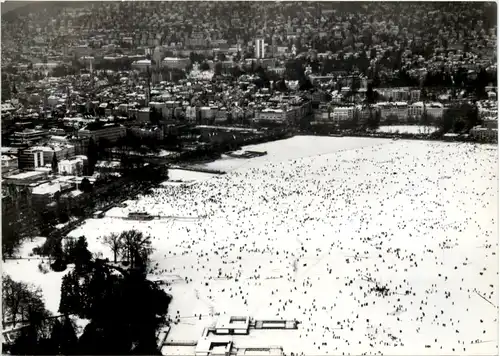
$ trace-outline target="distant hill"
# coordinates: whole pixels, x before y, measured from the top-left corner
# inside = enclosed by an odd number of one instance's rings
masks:
[[[1,11],[2,19],[7,21],[15,19],[19,15],[26,15],[30,13],[37,13],[45,9],[49,10],[49,14],[53,11],[57,11],[57,9],[66,8],[75,8],[84,7],[94,3],[99,3],[99,2],[92,1],[25,1],[7,0],[1,4]]]
[[[7,14],[9,12],[14,10],[28,5],[34,2],[32,1],[18,1],[8,0],[6,1],[1,3],[0,5],[1,11],[1,15]]]

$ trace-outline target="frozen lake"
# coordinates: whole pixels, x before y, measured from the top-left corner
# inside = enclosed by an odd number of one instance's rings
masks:
[[[201,180],[188,184],[165,184],[151,195],[127,202],[128,208],[114,208],[105,219],[90,219],[70,235],[87,237],[91,251],[112,257],[111,251],[100,242],[103,235],[133,228],[151,235],[156,250],[152,258],[157,266],[153,276],[173,282],[167,289],[174,297],[168,314],[179,321],[170,334],[168,340],[198,340],[204,327],[214,324],[216,314],[248,315],[255,318],[298,319],[301,323],[298,331],[286,331],[246,338],[245,345],[283,345],[285,353],[303,352],[307,355],[381,353],[396,355],[432,354],[497,354],[498,236],[497,146],[417,141],[299,136],[290,139],[243,148],[269,152],[267,156],[247,160],[226,158],[205,166],[230,172],[226,175],[198,176]],[[190,220],[170,219],[140,222],[120,220],[110,217],[138,210],[160,215],[199,218]],[[371,289],[377,286],[387,286],[388,295],[380,295]],[[188,181],[197,180],[197,176],[187,171]],[[182,180],[182,171],[176,171],[175,178]]]

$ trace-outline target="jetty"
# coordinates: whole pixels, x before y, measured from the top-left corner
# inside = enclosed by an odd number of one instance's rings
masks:
[[[169,169],[181,170],[197,172],[204,173],[222,175],[226,174],[228,172],[218,170],[201,167],[186,166],[174,165],[169,167]]]
[[[255,329],[282,329],[293,330],[298,328],[298,322],[294,320],[254,320],[250,326]]]

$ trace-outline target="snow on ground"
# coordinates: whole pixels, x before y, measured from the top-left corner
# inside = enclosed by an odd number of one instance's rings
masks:
[[[35,238],[25,241],[14,255],[17,258],[29,258],[33,256],[33,249],[39,246],[43,245],[46,239],[45,237],[35,237]]]
[[[41,288],[46,306],[49,311],[56,313],[59,307],[60,293],[60,287],[62,278],[66,272],[55,272],[51,271],[45,274],[39,270],[38,266],[41,262],[48,271],[50,268],[47,261],[37,256],[32,256],[32,252],[33,248],[40,246],[44,243],[46,237],[36,237],[32,240],[28,240],[24,242],[15,255],[15,259],[9,259],[2,262],[2,272],[10,276],[15,281],[20,281],[31,284]]]
[[[416,125],[395,125],[391,126],[380,126],[377,130],[377,132],[386,133],[400,133],[417,134],[432,133],[436,131],[437,127],[432,126]]]
[[[15,281],[28,283],[41,288],[45,305],[47,310],[54,314],[58,314],[61,292],[61,284],[63,276],[71,269],[69,268],[62,272],[51,271],[47,261],[42,262],[41,258],[31,258],[29,259],[17,259],[7,260],[2,263],[2,272],[7,274]],[[49,272],[44,274],[39,270],[38,266],[41,261]]]
[[[269,151],[267,156],[236,162],[247,163],[227,174],[206,179],[190,185],[165,186],[154,190],[154,194],[130,201],[122,213],[138,210],[178,218],[147,221],[128,221],[109,213],[102,219],[90,219],[70,234],[87,236],[90,250],[112,258],[111,251],[99,240],[107,234],[134,228],[151,235],[156,249],[152,257],[157,266],[152,278],[166,280],[172,284],[165,289],[175,297],[169,309],[170,317],[179,321],[171,330],[168,340],[198,340],[204,327],[214,324],[217,314],[246,315],[259,319],[298,319],[301,323],[297,331],[252,331],[249,337],[234,337],[238,345],[283,345],[285,353],[298,352],[320,355],[346,353],[381,352],[394,355],[432,354],[497,354],[497,286],[497,178],[497,146],[420,141],[309,137],[295,138],[246,148]],[[382,296],[372,291],[376,283],[387,286],[390,295]],[[18,275],[31,275],[21,270]]]
[[[33,254],[33,248],[43,245],[47,237],[36,237],[31,240],[25,241],[21,246],[13,259],[9,259],[2,262],[2,272],[10,276],[15,281],[29,283],[41,289],[47,310],[54,314],[58,314],[60,298],[60,289],[63,276],[69,271],[71,267],[62,272],[55,272],[51,270],[47,259]],[[37,265],[41,264],[48,273],[42,273]]]

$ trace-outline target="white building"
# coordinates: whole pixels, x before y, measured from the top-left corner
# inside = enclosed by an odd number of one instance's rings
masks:
[[[186,107],[186,118],[188,122],[196,122],[196,114],[197,112],[196,107],[191,106],[187,106],[189,107]]]
[[[189,58],[168,57],[167,57],[163,59],[162,64],[164,67],[171,68],[184,69],[191,63]]]
[[[444,108],[443,104],[439,103],[425,103],[425,110],[430,117],[439,118],[443,116]],[[415,118],[420,118],[424,111],[424,102],[416,102],[408,107],[408,116]]]
[[[78,157],[79,158],[74,158],[70,160],[63,160],[58,163],[58,166],[59,174],[68,175],[82,175],[83,167],[84,162],[83,159]]]
[[[264,58],[265,54],[265,43],[263,38],[257,38],[255,41],[255,57],[258,58]]]
[[[330,116],[334,121],[345,121],[353,118],[354,115],[355,107],[349,106],[347,107],[334,107]]]
[[[145,60],[141,60],[135,61],[132,63],[132,68],[138,70],[142,72],[146,72],[151,66],[151,60],[143,59]]]
[[[256,113],[255,121],[264,121],[271,122],[282,123],[286,122],[287,116],[285,111],[281,109],[274,109],[268,108]]]

